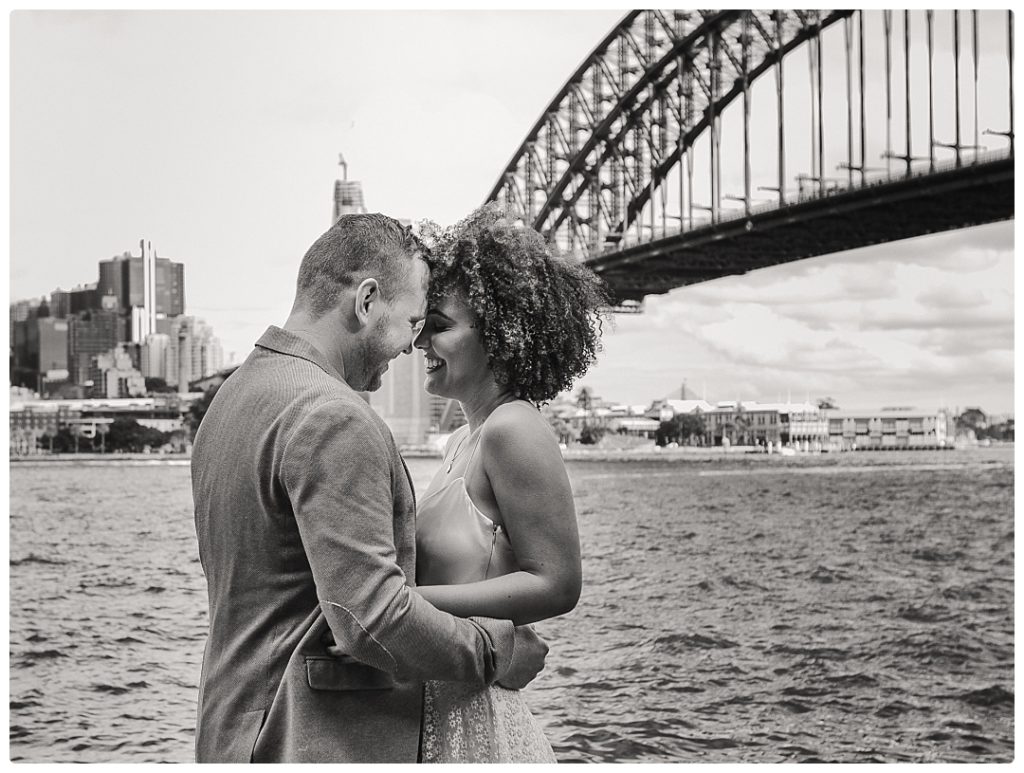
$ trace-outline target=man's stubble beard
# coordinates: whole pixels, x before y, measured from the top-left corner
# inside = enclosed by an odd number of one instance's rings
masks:
[[[370,336],[360,344],[357,354],[358,362],[358,367],[352,369],[358,374],[358,384],[354,383],[350,385],[358,391],[374,392],[381,387],[383,371],[385,367],[393,358],[386,342],[386,332],[389,321],[386,317],[380,317]]]

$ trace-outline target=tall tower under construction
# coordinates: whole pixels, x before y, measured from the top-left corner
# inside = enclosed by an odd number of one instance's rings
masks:
[[[334,192],[334,200],[332,224],[345,214],[357,214],[366,212],[362,188],[360,181],[350,181],[347,177],[347,163],[342,154],[339,154],[339,164],[342,168],[342,179],[335,181]]]
[[[363,395],[376,412],[385,420],[399,445],[422,445],[433,434],[446,431],[447,425],[464,423],[457,403],[425,393],[423,386],[426,372],[425,356],[422,351],[414,348],[411,354],[397,356],[383,376],[381,387],[375,392]],[[366,213],[361,182],[347,179],[347,163],[339,153],[339,164],[342,168],[342,179],[335,181],[332,224],[345,214]]]

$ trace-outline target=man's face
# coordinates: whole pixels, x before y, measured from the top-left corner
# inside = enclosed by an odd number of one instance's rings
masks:
[[[401,354],[411,352],[412,342],[422,326],[426,311],[426,299],[429,276],[429,270],[425,261],[417,258],[409,262],[409,269],[401,285],[393,290],[389,299],[383,300],[380,313],[361,346],[356,370],[351,381],[353,387],[362,391],[375,391],[380,388],[383,375],[391,361]]]

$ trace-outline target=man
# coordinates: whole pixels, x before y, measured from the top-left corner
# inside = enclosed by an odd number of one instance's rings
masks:
[[[420,243],[397,221],[376,214],[344,216],[311,246],[301,264],[294,307],[283,329],[271,326],[243,365],[222,385],[204,417],[193,447],[192,478],[199,552],[208,583],[210,626],[200,685],[196,755],[199,762],[415,762],[418,755],[423,680],[434,679],[523,687],[541,670],[547,647],[528,629],[485,618],[463,620],[438,611],[411,590],[415,572],[415,505],[408,473],[386,426],[356,391],[377,389],[390,360],[409,351],[424,317],[429,270]]]

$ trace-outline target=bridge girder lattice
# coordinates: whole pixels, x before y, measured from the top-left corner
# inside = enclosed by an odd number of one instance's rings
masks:
[[[985,133],[1004,137],[1006,147],[987,155],[979,142],[979,24],[977,12],[911,12],[830,10],[772,10],[676,11],[630,11],[570,76],[518,148],[489,195],[564,250],[584,259],[607,278],[621,300],[634,300],[684,284],[831,251],[1012,216],[1012,18],[1006,14],[1007,128]],[[791,87],[784,67],[797,50],[807,59],[809,79],[799,117],[809,119],[810,158],[792,186],[793,160],[786,154],[793,132],[784,99]],[[888,193],[913,202],[916,229],[897,228],[889,234],[844,226],[820,202],[834,196],[852,219],[882,212]],[[885,64],[884,151],[870,161],[866,140],[873,117],[883,112],[865,87],[865,38],[884,37]],[[936,58],[948,50],[955,67],[955,136],[944,142],[935,135],[936,89],[933,80]],[[776,134],[775,171],[769,180],[752,175],[751,130]],[[773,80],[777,105],[771,125],[751,125],[753,85]],[[824,52],[837,27],[843,32],[838,48],[845,64],[845,82],[825,86]],[[742,112],[742,146],[723,151],[722,117],[734,102]],[[910,74],[927,51],[927,110],[912,91]],[[949,201],[923,206],[940,194],[969,204],[976,194],[976,211],[948,223]],[[723,191],[722,164],[743,160],[739,195]],[[824,109],[827,92],[845,88],[845,127]],[[827,215],[842,237],[829,239],[800,234]],[[825,146],[844,146],[838,178],[830,177]],[[913,148],[912,118],[919,129],[927,119],[929,133],[923,148]],[[696,176],[703,193],[694,194],[695,165],[700,143],[707,171]],[[774,229],[786,248],[765,250],[766,232]],[[905,122],[904,147],[896,148],[892,124]],[[909,185],[911,178],[931,175],[937,186]],[[961,105],[962,91],[973,97],[973,145],[970,138],[971,104]],[[773,191],[767,204],[759,203],[753,190],[757,189]],[[851,190],[871,185],[874,196],[851,195]],[[935,43],[938,28],[943,27],[943,43]]]

